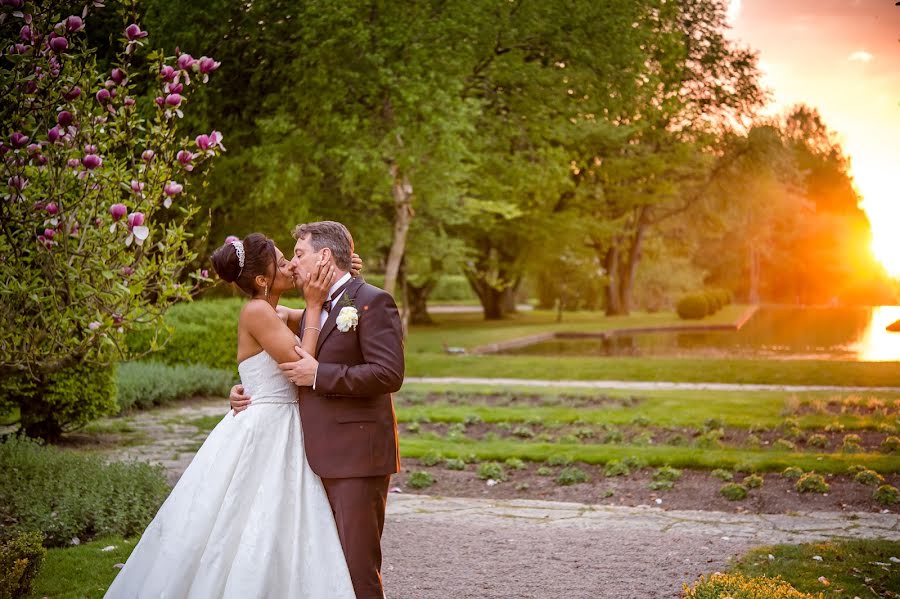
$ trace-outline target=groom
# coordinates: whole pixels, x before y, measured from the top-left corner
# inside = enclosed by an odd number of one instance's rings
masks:
[[[334,261],[337,273],[319,322],[301,321],[299,335],[310,328],[320,328],[316,359],[297,346],[298,361],[279,365],[284,374],[298,386],[305,450],[312,470],[321,477],[333,512],[357,599],[382,599],[384,595],[381,574],[381,540],[390,475],[399,471],[397,427],[391,394],[400,388],[404,375],[404,360],[399,313],[393,298],[386,292],[349,275],[352,241],[344,225],[331,221],[297,225],[292,234],[296,240],[291,266],[295,276],[301,279],[315,270],[317,261]],[[240,393],[243,389],[236,385],[230,397],[234,410],[245,407],[247,398]]]

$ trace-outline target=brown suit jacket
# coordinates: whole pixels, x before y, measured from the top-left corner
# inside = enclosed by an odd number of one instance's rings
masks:
[[[399,456],[396,419],[391,394],[401,388],[405,369],[401,327],[398,309],[393,298],[386,292],[354,277],[349,283],[337,304],[331,311],[320,333],[317,345],[317,359],[319,363],[314,390],[310,387],[300,387],[300,409],[306,454],[312,470],[322,478],[349,478],[387,475],[399,472]],[[356,308],[359,320],[356,329],[342,332],[336,328],[336,319],[342,309],[349,305]],[[305,316],[300,326],[305,327]]]

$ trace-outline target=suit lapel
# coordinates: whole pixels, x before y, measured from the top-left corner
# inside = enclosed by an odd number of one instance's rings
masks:
[[[318,355],[320,349],[325,340],[336,327],[336,319],[345,302],[345,298],[349,298],[351,305],[355,299],[356,292],[360,286],[365,282],[360,279],[353,277],[346,287],[343,294],[338,301],[336,306],[333,306],[320,332],[316,348],[316,355]]]
[[[299,326],[299,330],[294,333],[301,338],[301,343],[305,332],[306,310],[304,309]]]

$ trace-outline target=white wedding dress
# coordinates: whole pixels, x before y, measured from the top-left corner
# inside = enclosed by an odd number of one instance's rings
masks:
[[[231,411],[212,431],[145,532],[104,597],[119,599],[157,599],[354,598],[353,588],[333,516],[322,482],[307,463],[294,385],[283,376],[274,359],[264,352],[243,360],[238,367],[242,383],[253,399],[251,407],[236,416]]]

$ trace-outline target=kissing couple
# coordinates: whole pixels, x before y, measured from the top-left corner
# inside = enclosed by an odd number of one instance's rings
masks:
[[[236,353],[241,383],[231,390],[231,410],[209,435],[139,541],[106,594],[106,598],[328,598],[382,599],[381,540],[390,475],[399,471],[397,427],[391,394],[400,388],[405,373],[400,316],[392,296],[357,277],[362,266],[348,230],[340,223],[324,220],[295,227],[293,255],[287,258],[268,237],[257,232],[222,245],[211,257],[216,274],[249,296],[239,315]],[[303,292],[307,308],[295,311],[278,305],[282,294],[295,288]]]

